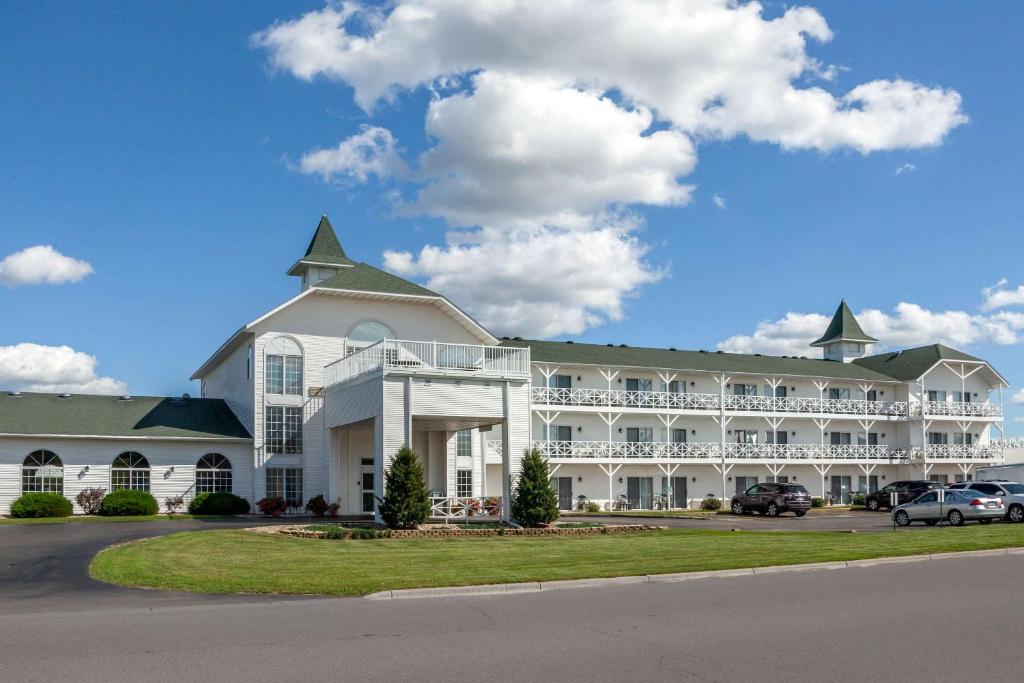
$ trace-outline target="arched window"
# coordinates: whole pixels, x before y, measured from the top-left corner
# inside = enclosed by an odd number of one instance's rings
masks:
[[[195,475],[196,479],[196,493],[232,492],[232,467],[230,461],[223,455],[216,453],[211,453],[203,456],[197,463]]]
[[[22,468],[22,493],[37,492],[46,492],[63,493],[63,479],[64,473],[62,461],[55,453],[47,450],[37,450],[28,455],[25,459]]]
[[[281,336],[271,340],[265,348],[265,393],[270,394],[301,395],[303,387],[303,364],[302,349],[296,341],[288,337]]]
[[[386,324],[376,321],[369,320],[361,322],[357,324],[348,332],[347,341],[350,353],[355,350],[361,349],[386,339],[396,339],[393,332]]]
[[[129,451],[119,455],[112,464],[110,481],[112,491],[122,489],[129,489],[149,491],[150,487],[150,466],[147,459],[139,453]]]

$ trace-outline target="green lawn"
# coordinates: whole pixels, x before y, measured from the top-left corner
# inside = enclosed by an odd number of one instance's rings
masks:
[[[183,513],[169,517],[164,514],[145,516],[114,516],[110,517],[77,515],[63,518],[12,518],[0,517],[0,525],[37,524],[68,523],[111,522],[129,522],[146,521],[199,519],[212,520],[232,519],[230,517],[195,515]]]
[[[90,570],[95,578],[112,583],[187,591],[355,595],[393,589],[667,573],[894,556],[1024,546],[1024,525],[998,525],[857,534],[829,532],[737,532],[682,529],[670,529],[634,534],[563,537],[504,537],[337,541],[314,540],[233,530],[186,532],[109,548],[96,556]]]

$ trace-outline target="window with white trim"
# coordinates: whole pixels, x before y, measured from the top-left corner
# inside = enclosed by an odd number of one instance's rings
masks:
[[[653,427],[628,427],[626,430],[626,441],[629,443],[648,443],[653,442]]]
[[[467,498],[472,496],[472,470],[466,469],[458,469],[456,475],[456,495],[460,498]]]
[[[280,395],[292,395],[301,396],[303,392],[303,362],[302,349],[294,340],[287,337],[278,337],[269,342],[266,348],[264,388],[267,394]]]
[[[22,463],[22,493],[41,492],[63,493],[63,485],[64,469],[61,459],[54,452],[47,450],[38,450],[29,454]]]
[[[195,473],[195,493],[232,492],[232,467],[230,461],[223,455],[216,453],[210,453],[203,456],[197,463]]]
[[[456,433],[456,455],[462,457],[472,457],[472,430],[462,430]]]
[[[303,468],[275,468],[266,468],[266,497],[279,497],[284,499],[290,507],[300,507],[304,506],[303,489]]]
[[[267,406],[265,410],[265,449],[268,454],[297,454],[302,452],[303,438],[302,407],[276,406]]]
[[[151,469],[147,459],[137,452],[130,451],[121,454],[114,460],[111,468],[110,481],[111,491],[122,489],[128,489],[146,491],[150,491],[150,479]]]
[[[360,322],[353,326],[348,332],[346,340],[349,354],[387,339],[395,339],[395,336],[390,327],[383,323],[378,321],[369,320]]]

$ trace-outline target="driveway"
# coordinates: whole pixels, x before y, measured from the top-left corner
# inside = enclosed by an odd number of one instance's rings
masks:
[[[106,546],[136,539],[193,530],[244,528],[272,522],[257,519],[227,520],[186,520],[139,522],[75,522],[0,526],[0,614],[73,610],[119,606],[146,607],[177,604],[184,605],[231,599],[241,601],[267,601],[266,597],[239,596],[231,597],[119,588],[89,578],[88,567],[93,557]]]

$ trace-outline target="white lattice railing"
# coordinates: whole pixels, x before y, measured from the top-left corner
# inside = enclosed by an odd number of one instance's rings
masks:
[[[996,403],[988,402],[975,402],[915,401],[910,403],[910,415],[915,416],[928,415],[932,416],[995,417],[1002,417],[1002,406]]]
[[[677,410],[718,410],[721,403],[727,411],[779,413],[835,414],[881,416],[906,416],[908,405],[904,402],[890,402],[849,399],[828,399],[808,397],[784,397],[744,396],[727,394],[723,397],[717,394],[619,390],[615,389],[533,387],[532,392],[532,402],[536,405],[577,406],[624,408],[643,408]]]
[[[993,446],[1001,448],[1024,448],[1024,437],[1012,437],[993,440]]]
[[[442,518],[495,517],[499,517],[501,513],[502,497],[430,497],[430,516]]]
[[[929,461],[938,460],[967,460],[998,461],[1003,460],[1002,445],[977,446],[967,445],[930,444],[926,446],[915,446],[910,448],[910,454],[913,459]]]
[[[719,443],[705,442],[671,443],[657,442],[560,441],[535,441],[534,446],[548,459],[594,460],[639,459],[664,460],[705,460],[712,462],[722,459],[722,447]],[[890,462],[906,462],[909,456],[906,449],[880,445],[756,444],[725,444],[725,460],[818,461],[851,461],[874,460]]]
[[[528,379],[530,372],[530,357],[528,348],[456,344],[439,342],[400,340],[384,340],[325,366],[325,386],[330,386],[367,372],[383,368],[405,370],[457,372],[499,377],[513,376]]]

